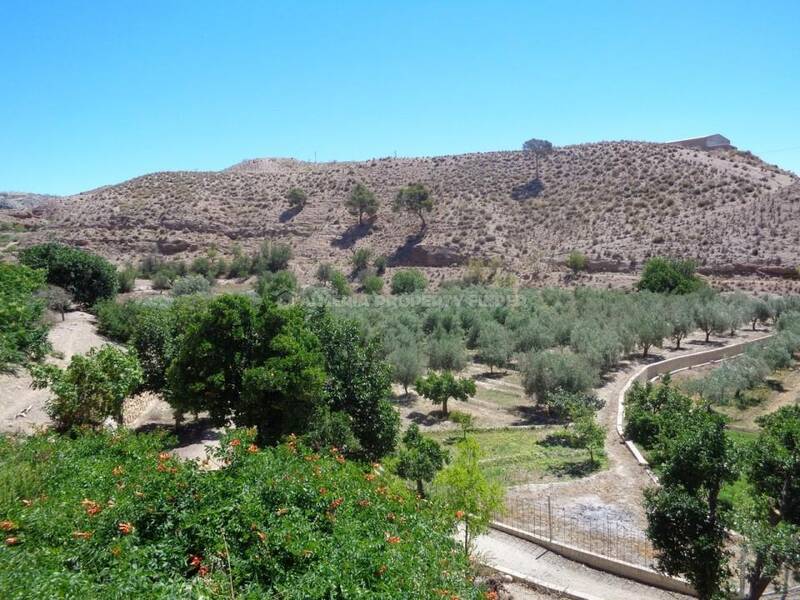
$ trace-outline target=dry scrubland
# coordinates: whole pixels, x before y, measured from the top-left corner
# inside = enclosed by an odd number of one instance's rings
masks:
[[[33,230],[23,242],[55,239],[87,247],[120,262],[154,252],[185,257],[204,252],[212,245],[227,253],[237,244],[252,249],[267,237],[287,241],[295,250],[294,270],[306,281],[320,260],[345,266],[355,248],[365,246],[403,262],[425,267],[477,257],[500,257],[506,268],[527,280],[548,282],[549,265],[576,248],[588,254],[592,268],[609,271],[630,268],[652,254],[692,257],[712,270],[734,264],[781,265],[792,268],[800,263],[800,179],[749,154],[735,151],[704,152],[660,144],[628,142],[611,142],[562,147],[541,161],[541,180],[535,181],[533,157],[520,151],[419,158],[387,158],[361,162],[309,163],[285,159],[250,159],[221,172],[159,172],[84,193],[29,211],[14,211],[15,218]],[[390,204],[398,188],[416,180],[430,187],[437,202],[424,237],[418,238],[419,221],[414,215],[392,213]],[[356,218],[348,214],[343,204],[355,182],[362,182],[375,192],[382,204],[373,226],[355,227]],[[309,203],[302,212],[291,212],[285,194],[294,186],[308,192]],[[625,275],[593,276],[599,286],[625,281]],[[434,279],[453,276],[454,268],[437,269]]]

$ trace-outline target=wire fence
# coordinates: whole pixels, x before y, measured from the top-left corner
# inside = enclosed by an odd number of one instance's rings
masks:
[[[572,514],[562,507],[558,507],[548,498],[535,500],[518,498],[509,499],[506,504],[506,511],[495,520],[544,539],[568,545],[613,559],[645,567],[655,568],[655,552],[652,545],[643,532],[623,522],[607,517],[598,518]]]

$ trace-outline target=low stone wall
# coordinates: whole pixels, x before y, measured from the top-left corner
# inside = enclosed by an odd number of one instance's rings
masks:
[[[530,541],[564,557],[600,570],[658,588],[687,595],[696,596],[694,589],[685,581],[664,575],[654,570],[610,558],[570,545],[548,540],[548,539],[499,522],[492,522],[490,527],[516,537]]]

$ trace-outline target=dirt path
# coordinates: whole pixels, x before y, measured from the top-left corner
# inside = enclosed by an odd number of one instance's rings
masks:
[[[683,595],[658,589],[606,573],[569,560],[551,552],[535,544],[498,531],[493,530],[475,540],[481,562],[490,566],[512,571],[518,574],[532,579],[552,589],[564,592],[563,597],[581,597],[590,600],[673,600],[690,598]],[[556,593],[551,597],[560,597]]]
[[[39,426],[48,424],[50,420],[43,408],[50,394],[49,390],[35,390],[31,388],[31,376],[21,367],[15,375],[4,374],[0,376],[0,433],[20,432],[29,434]],[[87,353],[91,348],[110,342],[97,333],[94,316],[88,313],[77,311],[66,314],[63,322],[59,318],[48,334],[54,353],[60,354],[58,358],[50,357],[48,361],[61,366],[66,365],[75,354]]]

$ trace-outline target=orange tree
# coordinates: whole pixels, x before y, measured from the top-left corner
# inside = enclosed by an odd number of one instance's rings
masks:
[[[469,569],[453,538],[455,517],[434,501],[421,501],[408,491],[404,483],[378,466],[347,460],[335,449],[314,454],[291,437],[286,444],[263,449],[253,445],[253,431],[240,430],[224,438],[215,460],[222,468],[208,472],[194,462],[181,461],[165,450],[171,439],[155,434],[87,432],[69,436],[38,435],[22,440],[0,437],[0,588],[5,599],[70,597],[223,598],[434,598],[441,597],[478,598],[481,594],[465,576]]]

